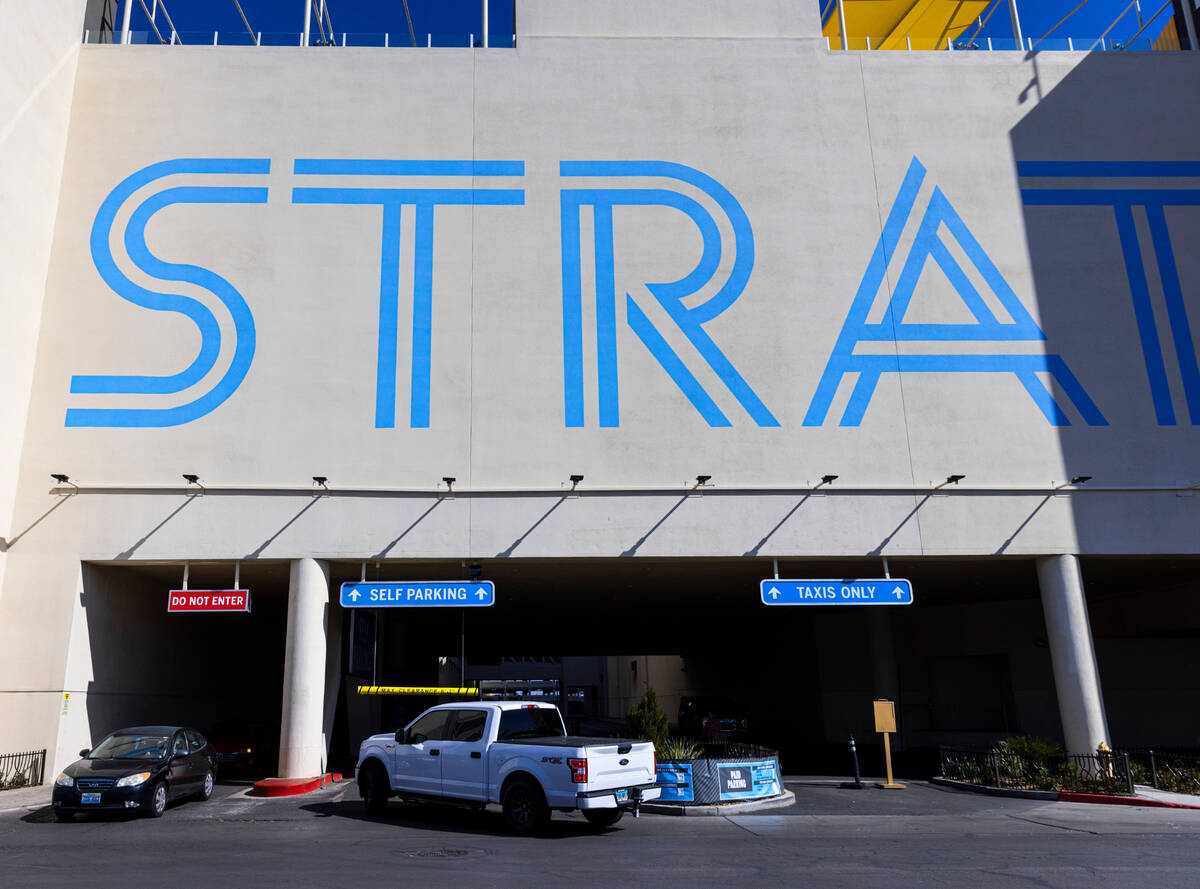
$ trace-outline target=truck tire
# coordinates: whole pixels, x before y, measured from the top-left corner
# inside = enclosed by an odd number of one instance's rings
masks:
[[[623,814],[623,810],[618,808],[611,809],[591,809],[583,810],[583,814],[585,818],[591,826],[597,829],[604,829],[612,826],[620,820]]]
[[[503,813],[507,826],[516,833],[529,834],[541,831],[549,821],[550,812],[540,786],[533,779],[518,777],[513,779],[506,791],[502,803]]]
[[[371,764],[366,770],[361,786],[361,792],[367,814],[374,817],[384,816],[387,812],[390,787],[387,776],[382,767],[377,764]]]

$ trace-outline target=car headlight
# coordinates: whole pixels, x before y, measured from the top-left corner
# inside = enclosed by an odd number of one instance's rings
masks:
[[[58,776],[55,783],[57,786],[68,787],[73,787],[75,784],[75,779],[65,773],[63,773]]]
[[[252,749],[251,747],[247,747],[244,752],[248,754],[252,753]]]
[[[116,781],[115,787],[134,787],[143,784],[152,775],[148,771],[123,777]]]

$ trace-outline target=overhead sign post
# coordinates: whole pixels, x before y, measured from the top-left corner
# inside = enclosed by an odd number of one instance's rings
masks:
[[[490,581],[423,581],[377,582],[346,582],[341,585],[340,602],[343,608],[372,608],[489,607],[495,604],[495,585]]]
[[[913,603],[913,588],[909,580],[892,578],[871,579],[821,579],[815,580],[771,579],[760,581],[761,600],[764,604],[785,606],[882,605],[908,605]]]
[[[168,613],[199,612],[235,612],[248,613],[251,609],[249,589],[217,590],[207,590],[184,589],[169,591]]]

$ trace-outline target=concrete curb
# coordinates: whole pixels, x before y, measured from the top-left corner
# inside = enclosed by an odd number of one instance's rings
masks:
[[[1200,805],[1192,805],[1138,797],[1120,796],[1051,791],[1016,790],[977,785],[936,776],[930,779],[931,783],[953,789],[1004,797],[1034,799],[1048,801],[1119,805],[1154,808],[1170,808],[1200,810]]]
[[[786,808],[795,804],[795,794],[786,790],[782,793],[768,798],[708,805],[695,805],[691,806],[660,803],[644,803],[640,808],[643,813],[674,816],[721,816],[752,813],[774,809]]]

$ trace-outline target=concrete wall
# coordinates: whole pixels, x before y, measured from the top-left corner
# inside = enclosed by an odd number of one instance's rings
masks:
[[[5,320],[0,335],[0,538],[0,586],[2,590],[8,544],[24,528],[13,518],[18,470],[33,379],[34,357],[39,334],[45,284],[54,228],[84,11],[84,0],[48,0],[36,4],[13,0],[0,0],[0,16],[9,39],[0,59],[0,168],[5,171],[0,187],[0,268],[4,269],[4,286],[0,290],[0,312]]]
[[[26,745],[55,726],[82,561],[285,558],[434,558],[1036,554],[1060,552],[1197,554],[1198,497],[1121,488],[1195,481],[1198,434],[1188,407],[1187,314],[1197,316],[1196,208],[1166,210],[1182,292],[1174,299],[1149,215],[1134,213],[1177,422],[1166,424],[1152,389],[1121,248],[1113,249],[1112,211],[1025,207],[1016,162],[1191,159],[1200,124],[1172,110],[1200,100],[1195,54],[829,54],[821,40],[757,36],[778,25],[784,3],[749,6],[736,39],[530,39],[513,51],[84,47],[78,75],[13,525],[34,527],[10,550],[0,615],[0,685],[40,715],[0,728],[0,749]],[[832,374],[828,411],[813,405],[857,293],[869,324],[884,324],[886,297],[905,288],[905,258],[929,247],[951,272],[924,264],[904,324],[963,325],[856,345],[887,363],[856,426],[856,370]],[[399,267],[395,351],[395,396],[380,400],[381,205],[308,203],[301,189],[366,187],[522,190],[433,209],[415,212],[413,200],[388,213],[388,269]],[[251,344],[246,314],[253,318],[254,358],[226,401],[182,425],[100,425],[75,410],[170,409],[213,396]],[[666,20],[620,7],[567,27],[551,4],[529,4],[526,35],[660,33]],[[612,213],[612,282],[605,273],[605,214],[582,206],[578,249],[564,257],[563,192],[631,188]],[[297,158],[523,162],[465,176],[295,165]],[[432,263],[428,426],[415,420],[412,362],[425,327],[412,281],[427,259]],[[164,161],[199,158],[257,161],[215,173],[193,164],[111,199],[111,236],[92,239],[96,218],[125,177]],[[216,357],[179,393],[94,376],[171,377],[205,356],[202,338]],[[890,263],[870,263],[906,180],[916,195],[906,226],[887,227]],[[169,192],[170,203],[148,218],[133,208],[172,187],[267,189],[261,192]],[[712,180],[676,167],[560,168],[561,161],[645,161],[684,165]],[[46,492],[52,470],[97,487],[68,498]],[[901,368],[897,355],[954,357],[938,374]],[[963,360],[1015,355],[1003,372],[963,372]],[[1157,168],[1152,181],[1193,188],[1192,169]],[[1093,474],[1092,493],[1050,495],[1051,486]],[[569,313],[576,264],[581,287],[578,355]],[[570,472],[604,495],[563,497]],[[660,281],[695,284],[677,311]],[[181,473],[199,473],[210,493],[185,495]],[[799,493],[826,473],[840,475],[833,492]],[[927,491],[952,472],[975,490]],[[1070,426],[1030,395],[1045,385]],[[696,474],[711,474],[716,491],[686,496]],[[147,311],[160,294],[177,294],[176,311]],[[333,494],[311,497],[311,476],[328,476]],[[601,415],[601,393],[618,393],[619,412]],[[455,499],[435,492],[443,475],[457,478]]]
[[[815,4],[794,3],[787,0],[746,0],[737,4],[697,3],[692,0],[661,0],[652,4],[637,0],[609,0],[603,3],[593,3],[586,0],[520,0],[516,5],[516,31],[519,39],[549,37],[619,38],[665,37],[711,38],[818,37],[821,31],[818,10]]]

